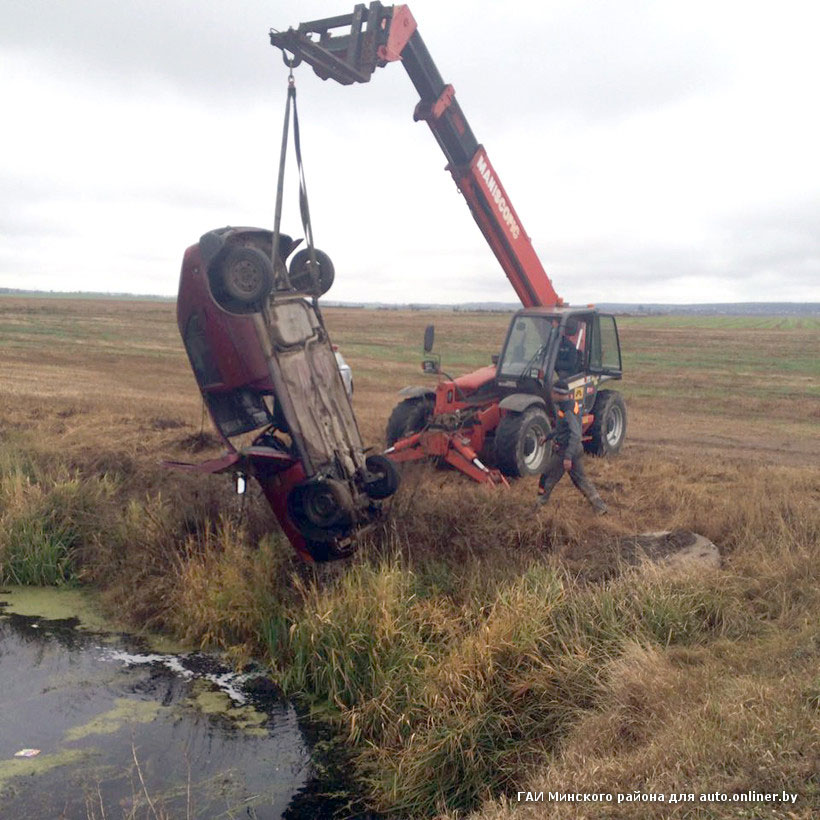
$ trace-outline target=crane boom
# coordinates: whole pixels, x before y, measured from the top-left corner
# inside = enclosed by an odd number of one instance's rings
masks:
[[[455,97],[453,85],[445,84],[418,31],[415,21],[407,5],[385,6],[377,0],[368,6],[359,3],[350,14],[303,23],[285,32],[270,31],[271,44],[281,49],[286,63],[294,66],[305,60],[322,79],[333,79],[343,84],[369,81],[376,68],[397,60],[401,61],[420,97],[413,119],[426,121],[447,159],[447,166],[481,231],[506,274],[524,307],[553,306],[564,303],[556,293],[514,208],[487,156],[485,149],[478,143]]]

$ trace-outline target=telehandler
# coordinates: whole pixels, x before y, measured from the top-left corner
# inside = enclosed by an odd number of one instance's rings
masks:
[[[439,376],[438,385],[405,387],[386,427],[387,454],[395,463],[436,456],[480,482],[506,485],[507,477],[540,474],[549,455],[547,437],[556,416],[549,390],[556,377],[565,378],[583,409],[584,447],[596,455],[616,454],[623,444],[627,423],[626,407],[619,392],[601,386],[622,377],[621,353],[615,317],[593,308],[569,306],[557,295],[483,146],[478,143],[455,96],[453,86],[444,82],[419,33],[414,19],[407,5],[384,6],[379,1],[354,6],[353,13],[307,22],[283,32],[270,30],[271,44],[282,50],[285,63],[292,69],[305,61],[321,79],[332,79],[344,85],[368,82],[377,68],[399,60],[420,96],[413,119],[426,121],[447,159],[447,169],[524,307],[513,316],[502,350],[492,364],[453,379],[441,371],[440,358],[432,353],[433,329],[426,334],[423,370]]]

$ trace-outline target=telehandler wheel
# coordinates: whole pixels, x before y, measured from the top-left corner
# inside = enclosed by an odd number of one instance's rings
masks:
[[[365,480],[365,491],[370,498],[377,500],[385,499],[394,494],[398,488],[400,479],[396,466],[389,458],[379,454],[374,454],[366,458],[365,465],[370,476]]]
[[[627,411],[622,397],[618,391],[608,390],[600,390],[597,394],[592,410],[594,420],[588,431],[592,439],[584,444],[585,450],[593,455],[600,456],[614,455],[619,452],[624,442],[627,428]]]
[[[542,472],[549,457],[550,449],[546,439],[551,430],[551,426],[545,411],[539,407],[532,407],[522,413],[509,413],[502,418],[495,432],[495,448],[497,465],[504,474],[512,477],[534,475]]]
[[[311,272],[310,254],[309,249],[305,248],[294,254],[289,267],[289,276],[291,284],[297,291],[303,291],[318,297],[326,293],[333,284],[335,273],[334,266],[329,256],[321,250],[314,249],[315,258],[318,269],[315,282]]]
[[[389,418],[386,429],[386,443],[388,447],[392,446],[396,441],[422,431],[430,420],[434,407],[434,400],[429,397],[416,397],[405,399],[395,406]]]
[[[270,292],[273,285],[273,266],[269,258],[260,250],[247,246],[234,246],[228,248],[215,259],[210,274],[213,294],[223,308],[232,312],[245,312],[249,309],[256,309]]]

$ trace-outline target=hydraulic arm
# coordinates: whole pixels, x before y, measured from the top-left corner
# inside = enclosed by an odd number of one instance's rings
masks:
[[[447,159],[447,167],[464,197],[476,222],[525,307],[553,306],[562,304],[482,146],[478,143],[455,97],[453,85],[445,84],[418,31],[415,21],[407,5],[384,6],[378,1],[369,5],[357,4],[352,13],[304,23],[285,32],[270,31],[271,44],[282,49],[286,64],[295,66],[304,60],[323,79],[333,79],[343,84],[369,81],[376,68],[397,60],[401,61],[420,97],[413,119],[426,121]]]

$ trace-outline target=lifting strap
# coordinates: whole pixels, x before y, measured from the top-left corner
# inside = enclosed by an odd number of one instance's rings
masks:
[[[290,113],[293,108],[293,122],[294,144],[299,182],[299,203],[301,219],[310,260],[310,272],[313,279],[314,288],[318,291],[317,273],[318,269],[316,258],[301,149],[299,124],[296,100],[296,88],[293,73],[293,61],[289,65],[288,88],[279,165],[272,244],[272,256],[275,271],[278,252],[283,197],[284,191],[284,178],[290,122]],[[284,275],[287,286],[292,287],[285,267]]]

